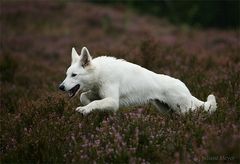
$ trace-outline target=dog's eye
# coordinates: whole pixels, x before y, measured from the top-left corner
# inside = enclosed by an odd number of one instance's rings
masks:
[[[74,77],[78,74],[73,73],[72,72],[71,77]]]

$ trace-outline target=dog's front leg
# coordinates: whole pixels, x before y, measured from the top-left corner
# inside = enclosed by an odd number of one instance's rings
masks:
[[[86,105],[90,103],[91,102],[88,97],[87,94],[87,92],[85,92],[80,95],[80,100],[81,104]]]
[[[81,104],[85,106],[86,105],[87,105],[93,101],[99,99],[100,99],[96,94],[91,91],[87,91],[89,92],[85,92],[80,95],[80,100]]]
[[[102,92],[100,94],[103,99],[99,100],[95,100],[90,103],[88,105],[81,107],[79,107],[75,110],[79,112],[80,112],[85,115],[86,115],[92,111],[97,109],[100,110],[111,110],[116,111],[119,107],[119,97],[118,88],[116,86],[112,85],[111,87],[106,87],[102,88]]]
[[[75,110],[79,112],[80,112],[84,115],[86,115],[90,113],[92,111],[97,109],[100,110],[111,110],[116,111],[118,109],[119,105],[118,106],[118,101],[110,97],[106,98],[105,98],[101,100],[96,100],[92,102],[87,105],[82,107],[79,107]]]

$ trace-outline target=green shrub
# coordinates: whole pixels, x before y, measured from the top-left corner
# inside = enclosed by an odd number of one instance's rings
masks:
[[[4,81],[9,82],[13,81],[14,75],[17,68],[17,63],[14,58],[8,55],[5,55],[1,61],[0,64],[1,81]]]
[[[103,4],[108,4],[119,5],[119,4],[127,6],[127,7],[135,9],[141,13],[145,13],[168,18],[172,22],[176,24],[186,24],[195,26],[206,27],[232,28],[237,28],[240,24],[239,10],[240,12],[240,1],[234,0],[211,0],[205,1],[195,0],[197,1],[191,0],[180,0],[182,1],[177,0],[165,1],[164,0],[158,1],[151,1],[143,0],[139,1],[135,0],[129,0],[125,1],[119,0],[111,1],[113,0],[89,0],[92,2]]]

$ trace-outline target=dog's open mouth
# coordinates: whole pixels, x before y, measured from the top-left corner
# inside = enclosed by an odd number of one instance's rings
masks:
[[[74,96],[75,96],[75,95],[79,89],[80,87],[80,86],[78,83],[77,85],[73,87],[73,88],[68,91],[69,96],[70,98]]]

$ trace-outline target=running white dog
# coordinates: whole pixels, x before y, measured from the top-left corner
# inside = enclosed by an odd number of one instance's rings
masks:
[[[206,102],[201,101],[193,96],[183,82],[177,79],[167,76],[168,75],[157,74],[138,65],[119,59],[112,57],[103,56],[92,59],[87,48],[83,47],[81,51],[81,55],[79,56],[74,48],[72,48],[72,62],[66,73],[66,78],[58,88],[64,91],[68,91],[70,98],[74,96],[80,91],[81,93],[80,100],[83,105],[75,109],[85,115],[94,110],[108,110],[117,111],[120,107],[132,105],[139,105],[151,102],[160,112],[165,113],[170,109],[178,113],[184,113],[190,110],[194,110],[201,107],[205,110],[210,111],[215,111],[217,107],[216,101],[214,95],[209,95]]]

